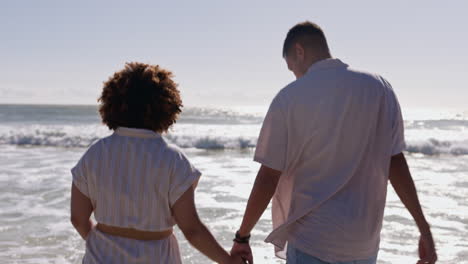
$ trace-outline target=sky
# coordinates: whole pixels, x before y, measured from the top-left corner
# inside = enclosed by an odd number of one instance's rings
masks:
[[[433,1],[429,0],[393,1],[358,0],[352,1],[258,1],[248,0],[226,1],[128,1],[0,0],[0,103],[69,104],[95,104],[105,80],[114,72],[123,68],[125,62],[138,61],[160,65],[173,71],[186,106],[252,106],[268,104],[279,90],[295,79],[281,56],[282,45],[287,31],[296,23],[308,20],[320,25],[327,36],[332,55],[355,68],[380,74],[391,82],[403,107],[454,108],[468,109],[468,30],[468,1]]]

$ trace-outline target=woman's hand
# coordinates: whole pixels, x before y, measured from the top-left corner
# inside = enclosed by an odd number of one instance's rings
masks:
[[[194,201],[194,188],[191,187],[177,200],[172,208],[173,215],[178,226],[181,230],[188,241],[197,249],[209,258],[217,263],[226,264],[243,264],[241,256],[231,256],[219,244],[199,218]]]
[[[222,263],[225,264],[242,264],[246,263],[242,258],[241,256],[233,255],[231,255],[229,259],[226,263]]]

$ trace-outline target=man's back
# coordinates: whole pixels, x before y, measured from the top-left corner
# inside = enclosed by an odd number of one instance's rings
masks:
[[[404,146],[401,116],[397,100],[388,84],[380,77],[350,69],[347,65],[336,59],[327,59],[314,64],[305,75],[282,90],[273,101],[263,126],[255,158],[264,165],[283,172],[278,189],[278,193],[273,200],[274,212],[273,219],[281,221],[282,217],[285,223],[267,239],[273,242],[286,239],[296,248],[327,261],[341,261],[371,257],[377,254],[379,238],[385,202],[389,166],[391,156],[401,152]]]
[[[398,102],[389,84],[379,76],[353,70],[339,60],[333,59],[323,30],[315,23],[307,21],[297,24],[289,30],[284,41],[282,54],[290,71],[296,76],[297,80],[280,91],[273,101],[263,123],[254,159],[261,164],[248,202],[243,220],[236,237],[241,242],[245,241],[270,201],[273,201],[272,213],[273,231],[264,241],[274,244],[277,257],[287,258],[287,263],[376,263],[388,180],[415,221],[420,232],[419,251],[420,262],[435,264],[437,257],[430,227],[423,214],[414,183],[403,153],[404,145],[403,122]],[[252,260],[249,244],[234,243],[232,252]]]

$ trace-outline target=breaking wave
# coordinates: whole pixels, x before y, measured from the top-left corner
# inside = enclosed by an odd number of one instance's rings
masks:
[[[62,147],[67,148],[84,148],[89,146],[98,139],[111,134],[106,128],[93,128],[91,127],[78,129],[46,127],[41,128],[29,129],[10,130],[2,133],[0,128],[0,144],[27,146]],[[242,149],[255,147],[256,143],[256,137],[239,136],[231,135],[202,135],[193,133],[193,135],[188,133],[180,134],[169,134],[164,136],[168,141],[183,148],[212,149]]]
[[[442,154],[461,155],[468,155],[468,140],[462,141],[451,141],[439,140],[432,138],[427,140],[411,142],[407,142],[406,152],[415,153],[421,153],[427,155],[438,155]]]
[[[40,146],[63,147],[67,148],[72,147],[84,148],[88,146],[98,139],[110,134],[109,130],[101,126],[87,126],[79,127],[78,126],[46,126],[32,127],[20,129],[0,129],[0,144],[16,145],[23,146]],[[163,136],[169,141],[183,148],[209,149],[240,149],[253,148],[256,146],[257,136],[246,136],[233,133],[214,134],[192,133],[184,132],[186,133],[174,133]],[[410,153],[420,153],[426,155],[439,155],[443,154],[458,155],[468,155],[468,140],[463,140],[453,141],[431,138],[423,140],[413,140],[407,141],[406,151]]]

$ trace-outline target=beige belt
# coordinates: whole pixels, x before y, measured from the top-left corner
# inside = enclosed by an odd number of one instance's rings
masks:
[[[126,228],[107,225],[99,223],[96,226],[97,230],[110,235],[123,237],[132,239],[141,240],[162,240],[170,236],[173,232],[172,228],[168,230],[155,232],[151,231],[144,231],[131,228]]]

